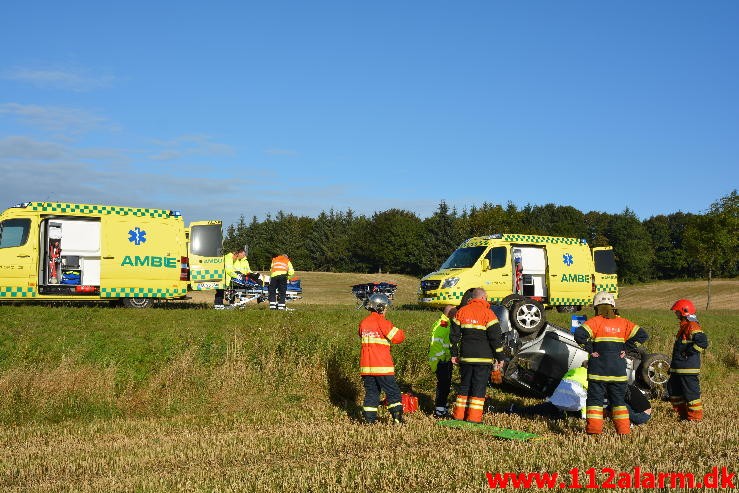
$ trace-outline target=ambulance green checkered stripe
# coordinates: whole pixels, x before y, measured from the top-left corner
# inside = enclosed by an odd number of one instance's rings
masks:
[[[597,284],[596,286],[596,290],[599,291],[604,291],[615,292],[618,288],[617,284]]]
[[[35,288],[17,286],[0,286],[0,297],[11,298],[18,298],[35,297],[37,292],[33,289]]]
[[[185,289],[144,288],[101,288],[100,298],[138,297],[166,298],[182,296],[186,295],[187,290]]]
[[[192,281],[199,281],[204,280],[219,279],[223,278],[224,272],[222,269],[218,269],[214,270],[210,269],[203,269],[201,270],[191,270],[190,275]]]
[[[166,218],[178,218],[175,216],[171,216],[169,210],[142,208],[82,204],[44,202],[32,202],[28,207],[29,210],[44,212],[73,213],[86,214],[113,215]]]
[[[588,304],[592,302],[592,298],[550,298],[549,303],[551,305],[584,305]]]
[[[550,243],[553,244],[585,244],[582,240],[575,238],[545,236],[533,235],[509,234],[503,234],[502,237],[503,241],[518,242]]]

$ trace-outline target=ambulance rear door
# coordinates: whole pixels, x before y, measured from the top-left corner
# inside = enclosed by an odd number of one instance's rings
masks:
[[[223,251],[222,246],[223,240],[222,221],[210,220],[212,221],[199,221],[191,222],[188,229],[188,253],[190,268],[190,289],[196,290],[218,289],[223,281],[224,271]]]
[[[605,291],[612,293],[616,297],[618,297],[618,284],[617,267],[613,250],[611,246],[599,247],[593,248],[593,260],[595,268],[595,276],[596,292]]]

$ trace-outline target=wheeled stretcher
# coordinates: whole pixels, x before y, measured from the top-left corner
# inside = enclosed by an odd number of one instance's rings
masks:
[[[239,278],[232,279],[229,287],[225,290],[224,299],[228,303],[227,308],[238,308],[252,302],[259,303],[268,300],[268,293],[270,276],[257,273],[250,273]],[[300,279],[294,279],[287,282],[286,300],[296,300],[302,298],[302,288]]]

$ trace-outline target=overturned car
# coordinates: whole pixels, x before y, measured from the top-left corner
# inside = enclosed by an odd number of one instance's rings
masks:
[[[563,328],[544,321],[537,332],[531,333],[517,329],[511,321],[511,310],[502,304],[497,304],[490,307],[499,319],[505,342],[505,351],[510,360],[503,372],[503,382],[539,397],[550,396],[565,373],[569,370],[580,366],[588,357],[588,353],[575,342],[574,337],[569,328]],[[626,358],[628,380],[644,390],[653,398],[662,397],[665,392],[664,388],[669,376],[670,360],[668,356],[658,353],[648,353],[641,351],[627,353]]]

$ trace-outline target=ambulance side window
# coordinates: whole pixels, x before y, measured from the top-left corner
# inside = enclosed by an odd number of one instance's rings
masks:
[[[0,248],[6,248],[22,246],[27,242],[30,230],[31,219],[9,219],[0,223]]]
[[[488,253],[486,257],[489,261],[490,269],[495,269],[504,267],[506,263],[507,254],[506,247],[493,247]]]

